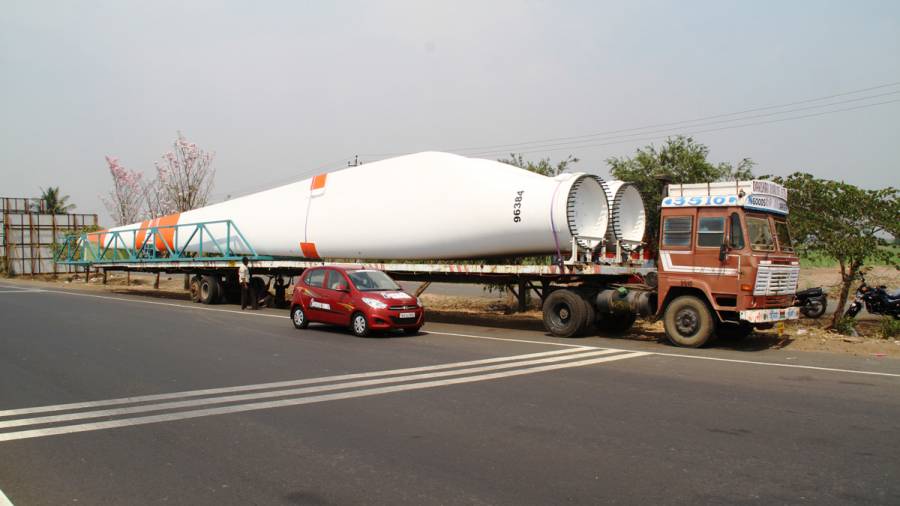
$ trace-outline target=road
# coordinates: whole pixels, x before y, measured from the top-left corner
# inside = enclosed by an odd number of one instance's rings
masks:
[[[900,504],[900,361],[778,351],[683,350],[660,344],[598,338],[559,340],[534,332],[430,323],[419,336],[356,338],[340,329],[317,326],[295,331],[282,311],[242,312],[231,306],[206,306],[150,298],[36,288],[3,280],[0,287],[0,497],[17,506],[55,504],[621,504]]]

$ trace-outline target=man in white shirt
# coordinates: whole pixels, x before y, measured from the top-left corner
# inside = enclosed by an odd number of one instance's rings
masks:
[[[251,309],[259,309],[256,294],[252,293],[250,282],[251,278],[249,266],[249,261],[247,257],[242,257],[242,263],[239,267],[238,277],[241,288],[241,309],[243,310],[247,307],[249,298]]]

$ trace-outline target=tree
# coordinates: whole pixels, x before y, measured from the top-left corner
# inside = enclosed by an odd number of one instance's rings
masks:
[[[139,172],[127,169],[120,164],[117,158],[108,156],[106,160],[113,180],[113,188],[106,197],[102,198],[104,205],[112,218],[116,226],[126,225],[140,221],[142,214],[141,208],[145,200],[142,185],[142,177]]]
[[[170,206],[169,211],[185,211],[206,205],[213,182],[215,171],[212,165],[214,154],[203,151],[194,143],[188,142],[184,135],[179,131],[173,145],[173,150],[162,155],[162,163],[156,162],[158,191],[160,192],[161,201]]]
[[[890,187],[878,190],[866,190],[846,183],[816,178],[809,174],[797,172],[785,178],[777,177],[772,179],[789,189],[790,225],[796,244],[801,252],[813,252],[825,255],[838,260],[841,277],[841,287],[832,323],[832,327],[842,318],[851,286],[866,262],[881,261],[899,268],[896,255],[885,246],[890,243],[887,234],[895,238],[900,236],[900,191]]]
[[[735,166],[726,162],[715,164],[708,161],[709,147],[696,142],[691,137],[678,136],[667,140],[659,150],[652,145],[637,149],[633,158],[610,157],[606,161],[610,167],[610,173],[613,178],[635,184],[642,195],[647,215],[647,223],[646,240],[655,251],[658,232],[662,184],[667,183],[694,183],[752,179],[754,162],[748,158],[744,158]]]
[[[579,159],[571,155],[556,164],[555,166],[551,164],[550,158],[541,159],[537,162],[525,160],[522,154],[511,153],[509,159],[499,159],[498,162],[504,163],[528,170],[535,173],[550,177],[554,177],[568,169],[570,164],[578,163]]]
[[[60,195],[59,187],[49,187],[46,189],[42,189],[41,199],[44,203],[45,209],[48,214],[67,214],[76,207],[74,204],[68,204],[69,195]]]

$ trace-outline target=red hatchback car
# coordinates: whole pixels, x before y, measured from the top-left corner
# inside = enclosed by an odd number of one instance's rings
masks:
[[[371,331],[399,329],[408,334],[416,334],[424,323],[424,309],[417,298],[404,292],[387,274],[379,270],[332,267],[314,267],[306,270],[294,288],[290,314],[294,326],[299,329],[306,328],[310,322],[347,326],[358,336],[367,336]]]

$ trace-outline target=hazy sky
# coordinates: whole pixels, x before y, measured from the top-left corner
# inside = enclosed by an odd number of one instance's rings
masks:
[[[665,136],[777,119],[900,99],[900,85],[777,109],[746,113],[755,119],[727,116],[693,124],[651,128],[629,138],[610,136],[581,139],[573,145],[494,147],[501,144],[576,136],[669,123],[799,101],[900,82],[900,1],[524,2],[381,2],[19,1],[3,0],[0,18],[0,196],[32,196],[48,185],[59,186],[83,212],[97,212],[108,223],[100,198],[111,186],[104,155],[117,155],[125,166],[153,173],[153,162],[169,148],[177,130],[216,155],[215,201],[305,177],[326,165],[339,169],[356,153],[366,162],[382,154],[475,147],[460,153],[495,158],[502,152],[525,151],[530,158],[580,156],[577,169],[607,175],[606,157],[630,155],[640,145],[663,142]],[[710,147],[713,162],[754,158],[758,173],[786,174],[797,169],[867,187],[900,186],[900,101],[838,113],[697,134],[696,139]]]

